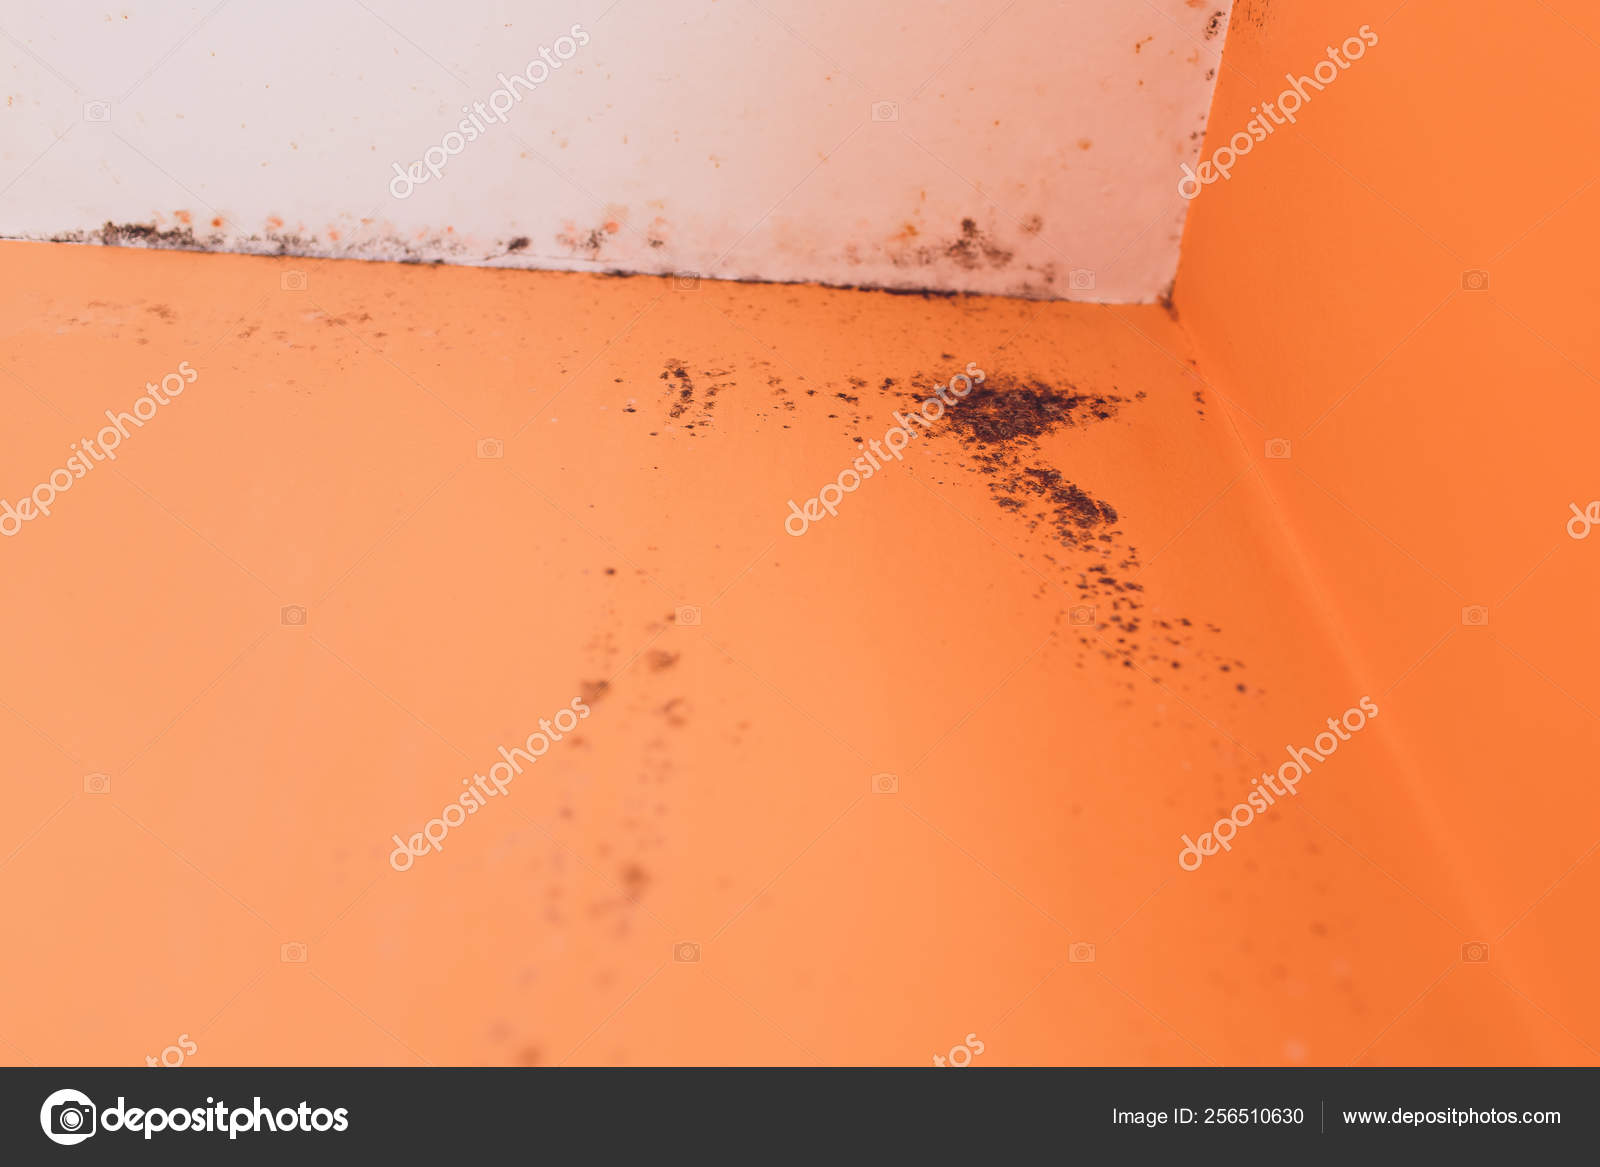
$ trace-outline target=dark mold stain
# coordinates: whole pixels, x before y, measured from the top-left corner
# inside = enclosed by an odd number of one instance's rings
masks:
[[[990,267],[999,268],[1007,266],[1013,258],[1014,253],[997,245],[980,230],[973,218],[962,219],[960,237],[945,245],[945,254],[963,268],[969,270],[979,267],[986,262]]]
[[[555,237],[557,243],[568,249],[569,253],[584,252],[589,260],[598,260],[601,251],[610,238],[620,231],[622,225],[615,219],[608,218],[599,225],[585,232],[581,231],[569,223],[565,229]]]
[[[677,424],[689,431],[706,426],[712,421],[721,391],[734,385],[735,380],[718,380],[730,377],[732,371],[724,368],[700,370],[699,375],[710,381],[702,390],[696,383],[685,362],[677,358],[668,358],[662,372],[657,376],[666,386],[664,422]]]
[[[197,239],[191,227],[183,226],[166,230],[159,229],[154,223],[146,224],[127,223],[119,225],[108,220],[100,229],[92,231],[72,231],[49,237],[49,242],[94,243],[110,246],[137,246],[181,250],[205,250],[207,245]]]
[[[1256,29],[1262,29],[1265,25],[1272,0],[1239,0],[1234,7],[1232,21],[1235,26],[1247,25]]]
[[[219,229],[201,237],[188,225],[165,229],[151,223],[107,223],[95,230],[73,230],[48,236],[45,241],[57,243],[134,247],[164,250],[223,252],[248,255],[375,259],[406,263],[445,263],[436,253],[444,252],[456,258],[467,255],[466,246],[451,232],[437,232],[421,240],[393,234],[369,234],[341,242],[325,241],[272,227],[260,233],[227,236]],[[224,222],[219,217],[211,220],[213,228],[220,228]]]
[[[1113,423],[1131,400],[1117,393],[1087,392],[1068,383],[1053,385],[1039,379],[992,374],[955,405],[948,408],[931,438],[946,435],[958,442],[967,470],[985,475],[993,504],[1032,531],[1047,531],[1061,551],[1052,557],[1065,585],[1076,592],[1077,603],[1057,611],[1057,623],[1069,625],[1079,647],[1078,668],[1094,656],[1157,679],[1187,663],[1209,666],[1220,658],[1199,641],[1193,622],[1184,617],[1158,618],[1147,616],[1138,550],[1121,537],[1119,508],[1089,491],[1054,461],[1040,440],[1093,425]],[[1147,395],[1139,390],[1131,401],[1143,400]],[[1220,629],[1207,624],[1207,633],[1220,634]]]
[[[1081,421],[1109,419],[1125,399],[1072,392],[1064,393],[1039,381],[1023,381],[1006,377],[992,377],[974,386],[966,398],[946,412],[946,419],[956,433],[982,451],[1024,438],[1032,439]]]

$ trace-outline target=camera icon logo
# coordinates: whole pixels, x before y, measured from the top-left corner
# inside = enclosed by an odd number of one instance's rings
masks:
[[[1094,271],[1087,269],[1072,269],[1069,274],[1069,287],[1073,290],[1093,290],[1096,286],[1096,277]]]
[[[1480,605],[1470,605],[1462,609],[1461,619],[1463,626],[1474,627],[1486,627],[1489,622],[1489,611],[1487,607]]]
[[[675,623],[680,626],[693,627],[702,625],[702,613],[700,607],[689,605],[681,605],[676,608],[675,615]]]
[[[1081,627],[1092,626],[1096,619],[1096,607],[1091,605],[1079,605],[1072,607],[1069,611],[1069,620],[1072,625]]]
[[[300,270],[291,270],[281,273],[280,284],[282,290],[290,292],[304,292],[307,288],[307,276],[305,272]]]
[[[870,786],[871,792],[875,794],[893,794],[898,792],[898,780],[896,775],[889,773],[881,773],[873,776]]]
[[[1284,460],[1291,458],[1291,442],[1287,439],[1276,438],[1265,441],[1265,457],[1269,459]]]
[[[85,103],[83,107],[83,120],[87,122],[109,122],[111,118],[111,106],[109,102],[101,100],[94,100]]]
[[[886,101],[880,101],[872,104],[871,109],[871,121],[880,123],[897,122],[899,117],[899,111],[897,103]]]
[[[1094,963],[1096,958],[1096,947],[1093,943],[1081,942],[1071,945],[1069,951],[1069,963]]]
[[[1469,942],[1462,945],[1461,958],[1464,963],[1487,963],[1489,959],[1489,945],[1484,942]]]
[[[280,950],[280,960],[284,963],[306,963],[308,959],[308,950],[306,944],[302,942],[289,942],[281,945]]]
[[[289,605],[281,608],[281,621],[284,626],[302,627],[307,624],[307,609],[299,605]]]
[[[103,773],[92,773],[84,777],[84,792],[91,794],[108,794],[111,789],[111,780],[109,776]]]
[[[50,1094],[41,1106],[40,1119],[42,1130],[51,1141],[61,1145],[77,1145],[97,1132],[97,1111],[94,1103],[83,1093],[70,1089],[61,1089]]]
[[[1489,288],[1489,272],[1479,269],[1471,269],[1463,272],[1462,277],[1462,289],[1470,291],[1483,291]]]
[[[696,272],[679,272],[674,277],[674,286],[676,290],[695,290],[699,287],[700,275]]]
[[[504,444],[501,439],[493,438],[480,438],[476,446],[476,457],[481,460],[494,460],[503,458],[504,450]]]
[[[699,963],[701,958],[701,944],[693,942],[680,942],[674,945],[673,954],[674,961],[678,963]]]

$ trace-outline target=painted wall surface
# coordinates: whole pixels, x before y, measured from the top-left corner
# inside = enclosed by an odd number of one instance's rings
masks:
[[[369,258],[953,290],[1119,302],[1153,302],[1170,288],[1186,208],[1175,187],[1180,165],[1196,157],[1231,0],[1021,0],[1013,4],[772,0],[651,4],[636,0],[439,4],[293,0],[271,6],[209,1],[109,7],[75,2],[18,8],[0,22],[0,236]]]
[[[1384,705],[1394,751],[1387,765],[1349,776],[1308,804],[1328,832],[1326,846],[1357,855],[1392,888],[1393,900],[1355,908],[1395,976],[1392,990],[1405,1009],[1368,1057],[1411,1064],[1589,1062],[1600,1039],[1600,1006],[1591,990],[1600,805],[1584,759],[1592,752],[1600,679],[1592,665],[1600,559],[1589,530],[1600,511],[1594,436],[1600,429],[1600,296],[1586,262],[1600,252],[1600,116],[1592,97],[1600,16],[1593,6],[1562,0],[1522,8],[1507,22],[1480,4],[1417,0],[1382,11],[1345,0],[1309,4],[1247,0],[1237,6],[1204,154],[1208,157],[1366,25],[1378,41],[1307,100],[1293,125],[1280,126],[1195,198],[1174,297],[1181,321],[1195,339],[1209,392],[1220,398],[1321,607],[1349,679],[1319,661],[1330,692],[1371,692]],[[1463,944],[1457,953],[1427,935],[1441,924]]]

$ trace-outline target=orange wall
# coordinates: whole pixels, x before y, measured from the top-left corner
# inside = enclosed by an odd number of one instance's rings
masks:
[[[1416,984],[1415,1061],[1535,1060],[1538,1042],[1561,1035],[1600,1046],[1600,1012],[1590,991],[1600,832],[1591,762],[1600,684],[1592,663],[1600,540],[1568,537],[1569,504],[1600,499],[1597,290],[1589,265],[1600,243],[1600,113],[1592,99],[1600,10],[1569,0],[1503,9],[1480,3],[1242,0],[1236,7],[1202,158],[1247,128],[1257,109],[1367,24],[1378,42],[1234,164],[1230,177],[1205,186],[1191,205],[1174,302],[1257,476],[1283,516],[1286,540],[1313,580],[1357,684],[1390,694],[1392,763],[1376,780],[1346,790],[1338,812],[1345,837],[1399,888],[1492,949],[1485,967],[1442,969],[1440,982]],[[1270,439],[1288,439],[1289,458],[1266,458]],[[1462,608],[1482,605],[1487,623],[1469,624]]]

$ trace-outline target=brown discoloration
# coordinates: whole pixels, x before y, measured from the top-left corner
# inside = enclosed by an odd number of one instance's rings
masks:
[[[598,260],[601,251],[608,240],[608,235],[603,225],[586,231],[578,229],[575,224],[569,222],[561,232],[555,236],[555,242],[575,255],[581,251],[589,260]]]
[[[660,379],[667,382],[676,391],[668,412],[668,418],[675,420],[681,417],[689,408],[693,402],[694,384],[683,363],[675,358],[669,358],[666,367],[659,375]]]
[[[945,415],[951,427],[963,439],[981,450],[1023,439],[1033,439],[1066,426],[1113,417],[1124,401],[1123,397],[1083,394],[1070,385],[1065,393],[1038,380],[1026,381],[1004,375],[990,377],[972,388],[967,397]]]
[[[676,424],[688,432],[707,425],[712,421],[718,402],[719,392],[738,384],[728,368],[702,369],[696,374],[711,381],[703,388],[697,385],[685,361],[669,357],[657,378],[666,383],[665,422]]]
[[[362,232],[345,242],[337,228],[326,232],[328,243],[296,232],[286,232],[273,228],[259,234],[226,236],[220,229],[200,236],[190,225],[164,229],[156,223],[108,222],[98,229],[65,231],[47,237],[46,242],[131,247],[165,250],[225,252],[250,255],[374,259],[413,264],[446,262],[437,256],[440,251],[461,259],[467,256],[467,249],[449,229],[436,233],[421,232],[410,238],[391,233]],[[225,221],[220,216],[211,220],[212,228],[221,228]]]
[[[619,205],[606,208],[606,216],[591,229],[582,230],[572,221],[565,222],[562,231],[555,236],[556,243],[575,255],[581,252],[589,260],[597,261],[602,251],[613,238],[621,232],[626,219],[626,208]],[[651,239],[660,238],[659,233],[653,228],[662,221],[658,219],[652,225]]]
[[[1264,27],[1268,17],[1272,0],[1238,0],[1233,10],[1232,21],[1241,26],[1247,26],[1259,30]]]
[[[1114,507],[1091,496],[1080,487],[1063,476],[1061,470],[1045,466],[1029,466],[1004,481],[1013,498],[1020,494],[1030,494],[1042,500],[1048,505],[1058,537],[1064,544],[1077,544],[1090,537],[1099,527],[1110,527],[1118,521],[1118,515]]]
[[[185,226],[164,230],[157,227],[155,223],[144,224],[130,223],[118,224],[108,221],[96,231],[73,231],[51,236],[49,242],[96,243],[112,246],[139,246],[187,250],[206,250],[205,244],[196,239],[191,227]]]
[[[910,223],[888,241],[887,257],[896,267],[930,267],[949,262],[968,272],[982,268],[1003,269],[1014,260],[1014,252],[1002,246],[980,227],[975,219],[969,217],[962,220],[956,235],[943,241],[925,240]]]
[[[1071,632],[1079,647],[1078,668],[1096,657],[1157,681],[1187,661],[1210,665],[1216,654],[1198,642],[1193,623],[1186,619],[1146,619],[1143,585],[1137,578],[1142,569],[1138,551],[1123,538],[1118,507],[1092,493],[1054,461],[1057,444],[1043,440],[1087,426],[1113,422],[1124,408],[1147,397],[1141,390],[1129,398],[1115,392],[1087,393],[1068,383],[1059,388],[1041,379],[994,373],[946,411],[930,437],[948,434],[958,440],[968,469],[986,476],[994,505],[1033,531],[1049,531],[1063,555],[1057,562],[1062,581],[1077,597],[1057,611],[1057,621]],[[1135,689],[1135,679],[1122,683]]]
[[[960,237],[947,244],[944,249],[944,254],[956,262],[958,266],[970,270],[976,268],[985,263],[994,268],[1004,267],[1010,263],[1014,255],[1012,251],[1001,247],[980,230],[973,218],[962,219]]]
[[[46,237],[44,242],[139,247],[163,250],[207,251],[248,255],[326,259],[357,259],[413,265],[472,265],[485,264],[538,271],[549,261],[575,257],[538,254],[526,237],[491,242],[487,251],[471,246],[450,229],[409,235],[361,230],[342,237],[337,230],[325,231],[323,237],[281,232],[230,236],[218,231],[198,235],[192,228],[161,229],[156,223],[108,223],[93,231],[71,230]],[[830,288],[933,299],[1000,296],[1044,300],[1054,299],[1058,275],[1054,262],[1017,266],[1013,253],[977,230],[972,238],[964,234],[943,243],[928,243],[912,252],[889,253],[889,263],[898,268],[934,267],[958,259],[966,271],[1004,270],[1008,262],[1017,279],[1004,290],[976,291],[928,288],[911,276],[905,284],[859,283],[807,280],[768,280],[744,277],[729,281],[743,284]],[[633,271],[614,268],[588,274],[622,279],[671,280],[673,273]],[[585,248],[592,242],[598,246],[609,236],[599,228],[572,242]],[[1023,220],[1019,234],[1026,235],[1033,217]],[[514,264],[495,263],[513,255],[520,261]]]
[[[622,868],[621,875],[621,885],[627,899],[632,903],[640,898],[650,883],[649,874],[637,863],[629,863]]]

